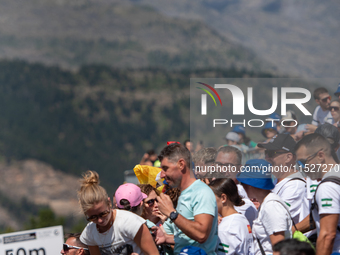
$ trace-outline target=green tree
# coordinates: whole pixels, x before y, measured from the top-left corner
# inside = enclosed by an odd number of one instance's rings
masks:
[[[56,217],[56,216],[53,211],[49,208],[45,208],[40,210],[38,216],[36,217],[31,217],[28,224],[26,224],[26,229],[32,229],[48,227],[59,225],[63,225],[65,223],[65,219],[62,217]]]

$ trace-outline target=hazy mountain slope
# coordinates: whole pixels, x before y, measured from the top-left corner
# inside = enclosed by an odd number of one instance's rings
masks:
[[[34,160],[25,160],[18,162],[15,161],[9,164],[0,163],[0,173],[1,177],[4,181],[0,183],[0,226],[11,227],[14,229],[22,229],[24,223],[27,223],[30,216],[37,213],[39,206],[49,206],[58,216],[72,216],[77,218],[82,217],[81,211],[77,199],[77,190],[79,187],[78,177],[64,173],[54,169],[48,164]],[[35,204],[37,208],[33,208]]]
[[[182,18],[200,20],[205,22],[221,33],[241,44],[252,49],[260,57],[277,66],[281,72],[308,77],[338,77],[340,68],[340,49],[339,45],[340,37],[340,2],[335,0],[328,1],[306,0],[257,0],[253,1],[241,0],[199,0],[195,1],[183,0],[166,1],[162,0],[143,0],[132,2],[151,5],[167,15]]]
[[[232,66],[256,70],[273,68],[256,57],[250,50],[231,42],[203,22],[167,17],[159,13],[151,7],[130,5],[123,1],[88,1],[34,0],[20,1],[0,0],[0,58],[23,59],[33,62],[37,61],[49,64],[59,64],[64,67],[78,67],[83,64],[95,63],[108,64],[115,67],[154,67],[177,68],[219,67],[226,68]]]

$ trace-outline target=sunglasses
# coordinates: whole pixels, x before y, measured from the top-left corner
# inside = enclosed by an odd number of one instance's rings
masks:
[[[81,249],[88,250],[88,248],[73,246],[69,245],[65,243],[63,245],[63,251],[66,252],[67,252],[71,249]]]
[[[273,158],[277,156],[282,154],[289,153],[288,151],[279,151],[269,150],[265,150],[265,155],[269,158]]]
[[[330,106],[329,109],[330,111],[334,110],[335,111],[339,111],[339,107],[334,106]]]
[[[158,200],[155,198],[156,199],[151,199],[145,202],[150,206],[153,206],[156,201],[158,204]]]
[[[325,103],[329,100],[331,100],[331,96],[327,96],[329,97],[326,97],[322,99],[320,99],[321,101]]]
[[[294,121],[282,121],[282,125],[285,127],[295,127],[296,125]]]
[[[305,168],[306,163],[310,160],[317,156],[318,153],[323,150],[323,148],[317,151],[317,152],[306,158],[305,159],[301,159],[297,160],[297,164],[303,168]]]
[[[97,215],[93,215],[86,218],[88,220],[86,221],[90,221],[92,222],[98,220],[100,218],[104,218],[108,216],[110,212],[110,210],[105,210],[107,211],[102,212]]]

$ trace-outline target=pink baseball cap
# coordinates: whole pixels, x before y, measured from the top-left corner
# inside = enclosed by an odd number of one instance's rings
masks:
[[[129,200],[131,207],[134,207],[140,204],[140,203],[143,199],[147,198],[147,195],[141,192],[141,190],[137,185],[130,183],[125,183],[127,184],[120,185],[118,189],[117,189],[115,193],[115,197],[117,202],[117,207],[120,208],[124,208],[124,206],[120,204],[120,200],[123,199]]]

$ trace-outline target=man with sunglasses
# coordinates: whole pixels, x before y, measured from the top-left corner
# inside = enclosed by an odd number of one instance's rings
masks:
[[[315,89],[313,95],[315,100],[318,105],[315,109],[313,115],[312,125],[307,124],[307,128],[309,132],[314,132],[317,127],[327,122],[331,124],[333,124],[333,119],[330,111],[329,110],[331,100],[331,96],[329,94],[327,89],[323,87],[322,87]]]
[[[283,131],[279,133],[282,134],[288,134],[292,136],[295,141],[297,141],[301,139],[306,133],[307,131],[305,128],[306,124],[300,124],[298,121],[294,111],[288,110],[285,116],[282,116],[281,121],[283,127],[281,130]]]
[[[62,254],[73,255],[90,255],[87,245],[84,244],[79,240],[81,233],[71,233],[66,235],[66,241],[63,245],[63,247],[60,253]]]
[[[298,125],[297,118],[294,112],[290,110],[288,110],[285,116],[282,116],[281,121],[283,125],[283,131],[279,133],[282,134],[286,134],[295,135],[296,131],[297,131]]]
[[[330,144],[326,138],[319,134],[315,133],[306,136],[298,142],[295,148],[297,156],[297,161],[307,176],[308,176],[313,180],[322,180],[316,190],[314,197],[314,202],[318,205],[313,208],[312,215],[316,224],[318,236],[316,244],[316,255],[328,255],[332,253],[340,253],[340,185],[333,182],[322,182],[326,179],[331,177],[340,178],[340,167],[335,161],[331,153],[332,149]],[[310,214],[301,223],[297,225],[298,229],[303,232],[309,229],[310,225]]]
[[[330,111],[333,118],[334,125],[333,123],[333,125],[338,128],[340,127],[340,102],[337,100],[335,100],[331,102],[330,107]]]
[[[296,170],[296,159],[294,147],[295,147],[296,143],[292,137],[288,134],[279,134],[268,142],[258,144],[258,148],[265,148],[265,159],[272,164],[272,174],[277,178],[277,182],[272,192],[281,197],[288,207],[294,223],[297,223],[304,219],[309,213],[307,201],[306,182],[302,174]]]

